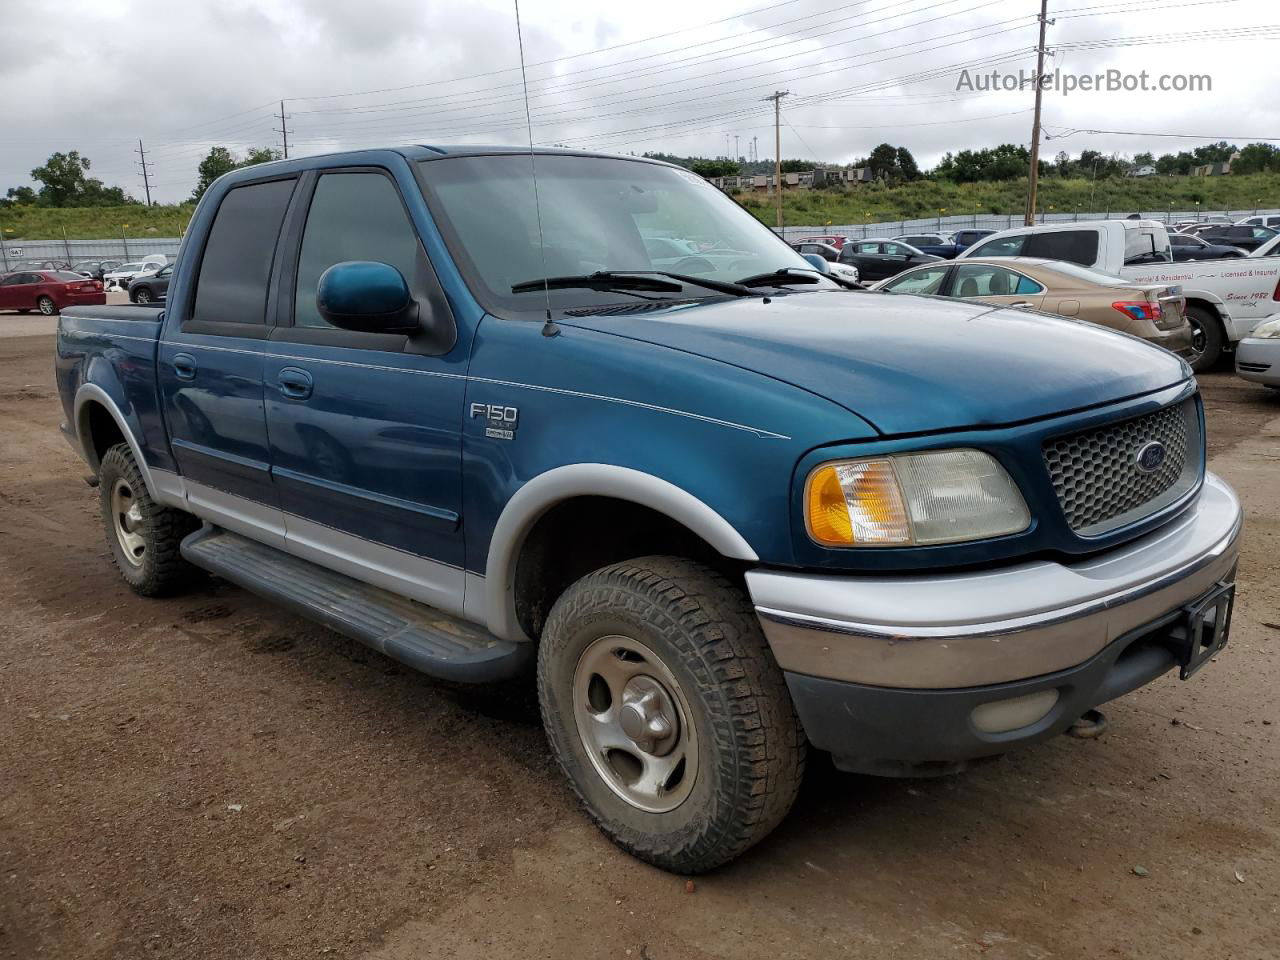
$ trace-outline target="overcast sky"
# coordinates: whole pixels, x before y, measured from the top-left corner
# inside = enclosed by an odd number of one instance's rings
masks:
[[[407,142],[526,142],[516,26],[511,0],[183,0],[177,3],[112,0],[0,0],[0,189],[30,183],[29,171],[57,150],[78,149],[93,161],[92,174],[142,197],[135,150],[141,136],[152,164],[153,198],[167,203],[190,195],[198,161],[210,146],[280,146],[278,101],[285,99],[291,154]],[[783,154],[846,163],[884,141],[909,147],[925,167],[949,151],[1030,139],[1032,93],[957,90],[963,64],[978,72],[1034,70],[1038,0],[707,0],[601,4],[592,0],[524,0],[521,6],[534,141],[636,153],[652,150],[709,156],[748,152],[758,136],[760,158],[773,157],[772,107],[760,98],[777,89],[791,91],[783,103]],[[1108,71],[1209,74],[1212,92],[1048,93],[1045,98],[1046,151],[1163,152],[1189,148],[1210,138],[1280,137],[1280,9],[1270,0],[1050,0],[1052,65],[1079,75]],[[1073,129],[1192,135],[1189,139],[1092,134]]]

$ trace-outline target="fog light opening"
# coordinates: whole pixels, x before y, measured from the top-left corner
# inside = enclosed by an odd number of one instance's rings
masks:
[[[1040,691],[1012,698],[982,704],[971,711],[971,722],[978,731],[989,734],[1005,733],[1031,725],[1041,720],[1052,710],[1059,700],[1060,691],[1055,688]]]

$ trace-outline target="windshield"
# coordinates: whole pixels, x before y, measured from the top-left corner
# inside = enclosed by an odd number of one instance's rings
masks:
[[[1150,228],[1144,227],[1137,229],[1125,229],[1125,247],[1124,264],[1129,265],[1172,261],[1171,245],[1166,232],[1163,228]]]
[[[473,290],[490,309],[543,311],[547,295],[543,288],[513,294],[512,286],[543,278],[580,276],[600,271],[661,271],[729,282],[787,268],[814,274],[814,267],[736,203],[692,172],[662,165],[622,159],[539,154],[536,158],[538,199],[541,211],[541,250],[529,154],[506,154],[424,160],[420,165],[428,203]],[[698,299],[723,295],[687,282],[672,292],[569,289],[550,291],[552,310],[656,299]],[[824,280],[803,287],[810,290],[832,285]]]

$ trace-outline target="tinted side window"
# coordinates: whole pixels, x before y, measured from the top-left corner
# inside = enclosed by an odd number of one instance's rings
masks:
[[[361,260],[387,263],[397,268],[411,286],[420,254],[419,238],[404,209],[398,192],[390,179],[378,172],[326,173],[317,183],[304,230],[297,274],[294,325],[301,327],[330,327],[320,316],[316,303],[319,279],[325,270],[339,262]]]
[[[282,180],[234,188],[222,200],[213,223],[201,263],[192,318],[198,321],[264,324],[268,284],[277,240],[295,180]]]
[[[977,257],[1019,256],[1022,252],[1027,239],[1025,235],[1016,235],[1009,237],[992,240],[974,247],[971,255]]]
[[[1067,261],[1090,267],[1096,262],[1098,250],[1098,233],[1090,230],[1056,232],[1030,235],[1026,247],[1026,256]]]

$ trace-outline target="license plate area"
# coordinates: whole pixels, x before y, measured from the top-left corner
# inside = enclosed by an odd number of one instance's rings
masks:
[[[1180,679],[1186,681],[1228,644],[1234,602],[1235,582],[1220,582],[1207,594],[1184,609],[1182,620],[1170,633],[1177,646],[1180,668]]]

